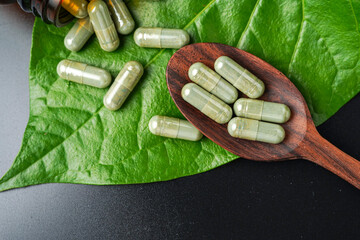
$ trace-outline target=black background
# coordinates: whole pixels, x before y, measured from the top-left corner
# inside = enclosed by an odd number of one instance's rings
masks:
[[[0,239],[360,239],[360,191],[333,174],[312,163],[302,160],[271,163],[256,162],[240,159],[206,173],[165,182],[136,185],[108,186],[93,186],[66,184],[48,184],[7,191],[0,194]],[[322,136],[353,157],[360,159],[360,127],[360,95],[358,95],[318,129]],[[13,158],[5,160],[11,162]]]

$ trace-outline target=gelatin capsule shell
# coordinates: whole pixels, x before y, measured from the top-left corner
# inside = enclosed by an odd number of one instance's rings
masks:
[[[191,65],[189,69],[188,74],[189,78],[194,82],[212,94],[216,96],[228,104],[232,104],[238,97],[238,91],[234,87],[215,72],[204,64],[199,62],[198,62]]]
[[[143,66],[139,63],[135,61],[131,61],[126,63],[116,78],[108,91],[104,97],[103,102],[106,108],[113,111],[120,109],[123,104],[140,79],[143,74]]]
[[[265,90],[265,86],[263,82],[250,72],[230,58],[226,56],[220,56],[215,62],[214,67],[217,73],[218,73],[235,87],[246,95],[251,98],[256,98],[261,97]]]
[[[277,124],[264,122],[258,120],[236,117],[231,119],[228,125],[228,133],[233,137],[249,140],[258,141],[268,143],[276,144],[280,143],[284,140],[285,136],[285,131],[281,126]]]
[[[90,18],[92,24],[94,29],[100,45],[102,49],[109,52],[113,51],[117,49],[120,43],[114,23],[110,15],[110,12],[105,2],[101,0],[92,0],[88,5],[88,11]]]
[[[154,48],[172,48],[177,49],[182,47],[188,44],[190,40],[190,36],[185,30],[179,29],[152,28],[145,28],[141,27],[136,30],[134,34],[134,40],[137,45],[141,47]]]
[[[77,18],[84,18],[88,16],[87,8],[88,4],[89,3],[85,0],[62,0],[61,2],[61,6],[71,14]]]
[[[60,62],[57,66],[57,72],[60,77],[67,80],[81,84],[83,84],[99,88],[105,88],[110,85],[111,81],[111,76],[109,72],[103,69],[88,65],[87,64],[74,61],[65,59]]]
[[[236,116],[260,120],[277,123],[284,123],[288,121],[291,115],[291,111],[290,111],[289,107],[284,104],[264,101],[262,100],[239,98],[234,104],[234,112]]]
[[[227,123],[231,119],[232,115],[232,111],[231,107],[215,96],[211,94],[199,86],[193,83],[187,83],[182,89],[181,93],[184,100],[196,108],[204,114],[210,118],[218,123],[222,124]]]
[[[135,26],[135,23],[125,3],[121,0],[107,0],[107,1],[111,15],[117,30],[120,34],[126,35],[130,33],[134,30]]]
[[[185,120],[164,116],[160,116],[156,115],[158,116],[153,116],[149,122],[149,128],[150,132],[156,135],[165,137],[183,139],[183,140],[196,141],[200,140],[203,136],[201,132],[197,129],[189,122]]]
[[[92,35],[93,35],[94,31],[89,17],[85,17],[87,18],[78,19],[74,25],[70,30],[66,36],[64,40],[64,44],[67,49],[75,52],[81,50],[81,49]]]

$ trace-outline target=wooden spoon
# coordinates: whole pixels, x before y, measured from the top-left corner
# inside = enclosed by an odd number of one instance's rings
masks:
[[[226,45],[214,43],[198,43],[196,44],[188,45],[180,49],[171,57],[166,70],[166,78],[169,91],[175,103],[185,117],[207,137],[225,149],[238,156],[244,158],[259,161],[278,161],[296,159],[306,159],[315,163],[329,170],[350,183],[360,190],[360,162],[340,150],[325,139],[318,133],[312,120],[309,110],[303,97],[296,87],[286,76],[269,64],[255,56],[242,50]],[[226,55],[250,71],[265,83],[266,90],[264,94],[260,99],[268,101],[283,103],[290,107],[292,115],[289,121],[282,125],[286,132],[286,136],[283,142],[279,144],[271,144],[239,139],[231,137],[227,130],[227,124],[219,124],[207,117],[198,110],[183,100],[181,96],[181,89],[187,83],[191,82],[188,76],[188,70],[191,65],[196,62],[202,62],[213,70],[215,61],[218,57]],[[241,92],[238,96],[245,97]]]

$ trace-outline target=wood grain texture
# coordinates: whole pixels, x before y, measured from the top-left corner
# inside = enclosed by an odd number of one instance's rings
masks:
[[[346,154],[321,137],[317,131],[311,117],[309,110],[303,97],[296,87],[286,76],[266,62],[251,54],[239,49],[226,45],[215,43],[199,43],[188,45],[180,49],[171,57],[166,70],[166,78],[169,91],[175,103],[185,117],[207,137],[225,149],[240,157],[258,161],[275,161],[297,159],[306,159],[314,162],[320,165],[336,174],[360,189],[360,162]],[[214,61],[221,56],[228,56],[241,65],[250,71],[265,83],[266,91],[259,99],[267,101],[282,103],[287,105],[291,110],[291,117],[287,123],[281,124],[286,132],[286,136],[283,142],[279,144],[270,144],[240,139],[231,137],[227,130],[227,124],[219,124],[214,121],[203,114],[181,98],[181,90],[183,86],[191,81],[188,76],[188,70],[191,65],[196,62],[201,62],[214,70]],[[247,97],[239,92],[239,97]]]

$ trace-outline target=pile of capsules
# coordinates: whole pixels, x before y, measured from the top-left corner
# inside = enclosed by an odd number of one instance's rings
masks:
[[[97,37],[101,48],[106,51],[110,52],[116,50],[120,43],[117,32],[124,35],[132,32],[135,26],[135,22],[125,4],[122,0],[106,0],[106,4],[103,0],[93,0],[89,3],[85,0],[62,0],[62,6],[78,19],[66,36],[64,42],[66,48],[72,51],[79,51],[84,45],[95,31]],[[142,76],[144,71],[143,67],[138,61],[131,61],[126,63],[114,81],[103,100],[105,107],[114,111],[119,109],[123,104]],[[60,62],[57,66],[57,73],[62,78],[74,82],[100,88],[107,88],[111,83],[112,79],[110,73],[106,70],[83,63],[65,59]],[[137,45],[141,47],[156,48],[172,48],[177,49],[189,43],[190,37],[186,31],[179,29],[153,28],[138,28],[134,34],[134,40]]]
[[[85,0],[62,0],[62,7],[79,19],[70,30],[66,36],[64,42],[66,48],[71,51],[79,51],[85,44],[93,34],[95,32],[99,42],[100,46],[104,51],[111,52],[116,50],[120,43],[118,33],[122,35],[130,34],[134,29],[135,23],[128,9],[122,0],[93,0],[89,3]],[[189,36],[186,31],[179,29],[149,28],[138,28],[134,34],[134,39],[136,44],[141,47],[168,48],[179,48],[189,43]]]
[[[260,97],[265,91],[264,83],[251,73],[227,56],[220,56],[215,63],[215,71],[200,62],[194,63],[189,69],[189,77],[194,83],[189,83],[184,86],[181,93],[184,100],[199,110],[208,117],[220,124],[228,124],[228,131],[231,136],[239,138],[276,144],[282,142],[285,137],[285,130],[279,125],[273,123],[285,123],[290,117],[290,109],[284,104],[268,102],[254,99]],[[120,41],[118,37],[118,33],[125,35],[131,33],[135,27],[135,23],[128,9],[122,0],[93,0],[89,3],[85,0],[62,0],[62,6],[77,18],[79,18],[66,36],[64,41],[66,48],[72,51],[79,51],[95,31],[101,48],[106,51],[111,52],[118,48]],[[131,61],[126,63],[105,95],[103,101],[105,107],[114,111],[121,107],[142,76],[144,71],[143,67],[138,61]],[[57,72],[60,77],[70,81],[99,88],[107,88],[111,82],[111,75],[107,70],[66,59],[60,62],[57,67]],[[139,47],[158,48],[171,48],[178,49],[189,43],[189,35],[186,31],[179,29],[153,28],[145,28],[141,27],[134,32],[134,41]],[[189,121],[170,117],[157,115],[152,117],[149,123],[149,130],[156,135],[193,141],[199,141],[203,136]],[[238,99],[238,90],[250,97]],[[233,104],[236,117],[232,119],[233,113],[232,108],[227,104]]]
[[[289,120],[291,113],[289,107],[284,104],[264,101],[254,99],[261,97],[265,90],[265,84],[255,76],[232,59],[226,56],[221,56],[214,63],[215,72],[203,63],[197,62],[190,66],[188,73],[189,78],[196,83],[189,83],[184,85],[181,92],[182,98],[187,102],[196,108],[208,117],[220,124],[224,124],[228,123],[228,132],[232,137],[263,142],[277,144],[283,141],[285,137],[285,131],[278,123],[284,123]],[[155,116],[150,120],[149,127],[152,133],[159,135],[178,138],[195,141],[200,139],[202,136],[200,132],[188,122],[159,116]],[[250,98],[238,98],[238,90]],[[233,118],[233,112],[229,104],[233,104],[234,112],[237,117]]]

